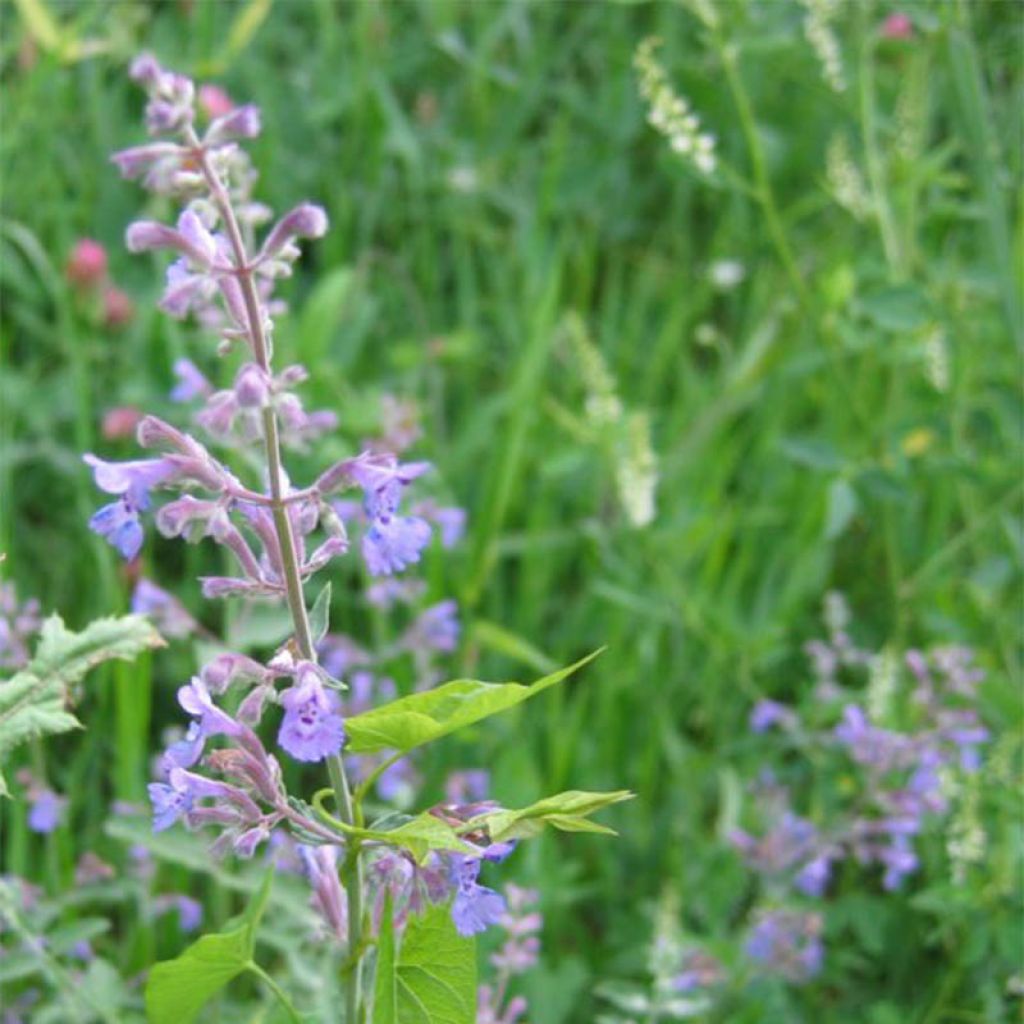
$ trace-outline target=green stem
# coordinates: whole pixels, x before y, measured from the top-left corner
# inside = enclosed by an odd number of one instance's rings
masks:
[[[875,92],[873,51],[875,35],[866,24],[862,26],[858,78],[861,125],[873,208],[878,224],[886,260],[897,281],[905,276],[905,267],[902,248],[887,191],[885,170],[878,144]]]
[[[814,314],[814,303],[800,272],[781,219],[768,172],[767,164],[750,101],[736,61],[735,48],[715,32],[712,37],[726,74],[728,85],[738,112],[752,167],[755,187],[753,193],[762,210],[771,240],[801,306],[806,312]]]
[[[347,901],[348,940],[350,955],[347,968],[348,982],[346,986],[346,1020],[351,1024],[358,1024],[361,999],[361,956],[359,952],[362,940],[362,871],[359,857],[360,841],[357,836],[348,836],[347,853],[342,869]],[[355,819],[352,802],[341,756],[339,755],[328,760],[328,768],[338,810],[343,820],[350,823]]]
[[[268,973],[250,959],[245,968],[257,976],[270,988],[284,1008],[290,1019],[297,1024],[302,1024],[301,1019],[287,995]]]
[[[303,659],[316,662],[316,652],[305,602],[293,532],[287,508],[277,416],[273,406],[263,409],[263,436],[271,495],[271,505],[281,556],[287,599],[295,631],[295,642]],[[242,234],[227,191],[210,164],[193,129],[188,128],[187,137],[222,218],[233,253],[237,278],[243,295],[254,356],[259,367],[269,375],[271,355],[269,340],[265,335],[260,301]],[[348,934],[350,951],[358,951],[361,939],[361,874],[358,839],[350,838],[342,871],[348,899]],[[328,760],[328,769],[339,815],[345,823],[354,824],[358,815],[353,803],[342,757],[338,755]],[[346,992],[347,1024],[358,1024],[360,967],[357,957]]]

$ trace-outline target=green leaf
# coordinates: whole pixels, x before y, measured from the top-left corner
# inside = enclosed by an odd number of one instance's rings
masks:
[[[843,534],[858,511],[859,505],[856,492],[850,482],[843,477],[837,477],[831,483],[828,490],[827,507],[824,534],[826,540],[834,540]]]
[[[610,805],[633,798],[634,793],[625,790],[606,792],[567,791],[541,800],[525,808],[517,810],[499,810],[485,813],[470,820],[466,826],[467,832],[486,827],[492,843],[536,836],[548,825],[563,831],[615,834],[613,830],[588,820],[587,816]]]
[[[147,1018],[150,1024],[190,1024],[209,999],[232,980],[250,967],[253,958],[256,930],[268,900],[274,872],[272,867],[267,871],[261,886],[242,915],[229,922],[229,928],[223,932],[204,935],[173,960],[157,963],[150,972],[145,992]]]
[[[145,650],[165,646],[164,642],[146,617],[138,615],[105,618],[93,621],[81,633],[69,632],[59,616],[53,615],[43,623],[35,657],[26,670],[41,678],[56,678],[64,684],[76,683],[91,668],[109,659],[132,660]]]
[[[890,333],[901,333],[917,330],[925,326],[929,321],[931,316],[928,301],[922,290],[913,285],[906,284],[887,287],[868,294],[859,300],[860,311],[879,328]]]
[[[14,748],[32,738],[62,733],[80,727],[80,722],[66,709],[71,702],[70,685],[79,681],[92,667],[110,659],[130,660],[146,649],[162,646],[163,640],[146,618],[134,615],[96,620],[79,633],[67,630],[59,616],[53,615],[43,625],[35,656],[28,666],[12,678],[0,683],[0,767]],[[3,777],[0,771],[0,795],[9,795]]]
[[[318,644],[328,632],[331,598],[331,585],[329,581],[323,588],[314,603],[309,615],[309,624],[314,644]]]
[[[429,691],[413,694],[346,720],[346,730],[349,740],[347,751],[351,753],[371,753],[389,749],[406,752],[519,704],[561,681],[598,655],[600,649],[568,667],[546,676],[529,685],[514,683],[490,683],[467,679],[449,682]]]
[[[399,813],[391,813],[380,819],[368,828],[345,824],[336,818],[321,813],[322,818],[344,834],[368,841],[382,842],[407,849],[417,861],[422,861],[431,850],[446,850],[460,852],[472,852],[472,848],[460,838],[452,826],[427,810],[414,817]],[[293,805],[308,814],[313,809],[294,798],[290,798]]]
[[[397,1024],[474,1024],[476,1017],[476,960],[475,941],[458,935],[447,906],[434,906],[422,916],[411,916],[403,937],[395,973],[396,1013],[393,1019]],[[381,1024],[374,1015],[374,1024]]]
[[[392,900],[390,890],[386,888],[384,904],[379,925],[374,987],[373,1024],[396,1024],[397,1016],[397,987]]]

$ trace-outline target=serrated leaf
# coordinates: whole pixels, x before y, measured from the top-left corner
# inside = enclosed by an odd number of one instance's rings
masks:
[[[212,996],[250,966],[253,958],[256,930],[267,903],[275,869],[271,867],[267,872],[260,887],[242,915],[232,921],[226,931],[204,935],[173,960],[157,963],[150,972],[145,991],[147,1018],[150,1024],[189,1024]]]
[[[476,958],[475,941],[458,935],[447,906],[434,906],[423,915],[410,917],[403,937],[395,971],[396,1009],[395,1024],[474,1024],[476,1017]]]
[[[497,810],[478,815],[467,823],[467,830],[486,828],[492,842],[503,842],[511,839],[530,838],[540,833],[546,825],[564,831],[583,831],[615,834],[613,830],[587,820],[587,816],[610,805],[632,798],[633,794],[629,790],[606,792],[568,791],[544,799],[519,810]]]
[[[58,615],[53,615],[44,622],[35,656],[26,670],[42,679],[57,679],[64,684],[76,683],[92,667],[111,659],[131,660],[143,651],[164,646],[165,643],[148,619],[140,615],[105,618],[93,621],[82,631],[77,633],[68,630]]]
[[[600,653],[596,651],[572,665],[544,677],[529,685],[514,683],[490,683],[466,679],[449,682],[431,690],[407,696],[346,720],[347,753],[371,753],[385,750],[408,751],[517,705],[565,679]]]
[[[396,1024],[397,1016],[397,987],[392,899],[390,889],[385,889],[385,899],[379,926],[374,986],[373,1024]]]
[[[11,750],[32,738],[62,733],[81,726],[67,709],[70,699],[68,687],[79,680],[92,668],[104,661],[115,658],[130,660],[146,649],[161,646],[163,639],[144,617],[135,615],[97,620],[78,633],[68,630],[59,616],[53,615],[43,623],[35,656],[26,668],[10,679],[0,683],[0,768]],[[0,771],[0,795],[9,795],[3,777]]]
[[[319,644],[328,631],[331,599],[331,585],[329,581],[323,588],[317,598],[309,614],[309,623],[314,645]]]

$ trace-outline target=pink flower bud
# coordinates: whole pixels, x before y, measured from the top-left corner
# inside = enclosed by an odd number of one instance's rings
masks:
[[[111,408],[104,414],[101,430],[104,439],[115,440],[126,438],[133,435],[137,425],[142,417],[142,413],[135,407],[125,406]]]
[[[105,249],[100,243],[91,239],[85,238],[78,241],[73,248],[69,257],[66,268],[67,279],[74,285],[86,289],[96,287],[104,281],[107,275],[108,261]]]
[[[111,329],[117,329],[126,325],[131,321],[134,315],[134,306],[131,300],[125,292],[114,286],[108,286],[103,292],[103,318],[105,326]]]
[[[880,31],[884,38],[896,40],[906,40],[912,38],[914,34],[913,22],[907,14],[900,12],[894,12],[886,17],[882,24]]]
[[[234,110],[235,106],[229,94],[219,86],[212,84],[203,84],[198,91],[198,101],[203,110],[210,119],[222,117]]]

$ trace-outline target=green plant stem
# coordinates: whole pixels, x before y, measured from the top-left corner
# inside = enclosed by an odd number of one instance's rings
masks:
[[[287,995],[268,973],[251,959],[246,966],[246,969],[261,979],[271,990],[284,1008],[290,1019],[297,1024],[301,1024],[301,1019]]]
[[[864,20],[861,29],[862,43],[860,48],[858,70],[858,89],[861,127],[873,208],[878,224],[886,260],[895,279],[900,280],[906,276],[905,261],[886,186],[885,170],[878,142],[876,95],[874,73],[874,44],[875,34]]]
[[[813,316],[814,303],[800,272],[781,219],[768,172],[767,165],[748,94],[739,71],[734,48],[717,31],[711,35],[726,74],[728,85],[739,115],[742,129],[750,157],[754,179],[753,195],[761,207],[772,243],[802,308]]]
[[[288,605],[294,625],[296,646],[303,659],[316,662],[316,653],[305,602],[291,522],[287,511],[279,433],[276,412],[268,405],[262,413],[264,447],[267,461],[273,519],[280,549]],[[255,359],[260,368],[269,375],[271,355],[269,342],[264,332],[259,298],[241,231],[226,189],[211,167],[194,130],[189,128],[188,139],[222,218],[234,256],[237,278],[243,295]],[[348,929],[349,947],[354,959],[346,992],[346,1019],[349,1024],[357,1024],[360,1000],[360,962],[357,954],[361,939],[361,891],[362,883],[358,840],[349,839],[343,873],[348,902]],[[328,769],[339,815],[348,824],[355,824],[357,813],[353,803],[342,757],[338,755],[328,760]]]
[[[346,891],[349,952],[346,992],[346,1020],[351,1024],[358,1024],[361,999],[361,958],[360,949],[362,938],[362,872],[359,858],[360,840],[354,836],[349,836],[347,842],[347,854],[342,869],[342,875]],[[328,769],[339,813],[345,823],[354,823],[355,816],[341,755],[328,759]]]

